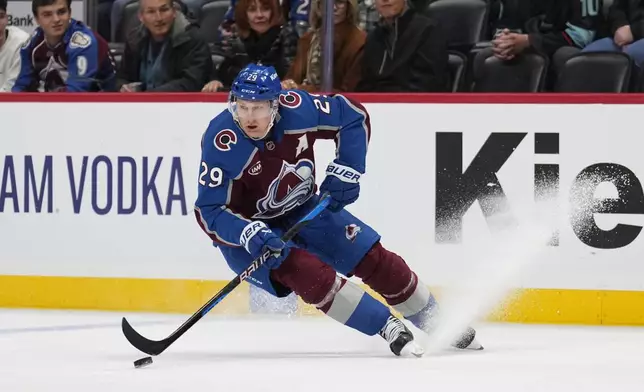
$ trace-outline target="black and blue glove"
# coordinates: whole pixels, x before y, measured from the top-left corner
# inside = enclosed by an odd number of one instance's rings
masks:
[[[341,209],[357,200],[359,196],[360,188],[359,180],[361,176],[361,173],[337,160],[335,160],[326,168],[326,176],[320,187],[320,192],[329,194],[331,201],[328,208],[334,212],[340,211]]]
[[[258,258],[267,251],[271,251],[273,255],[267,259],[264,263],[269,269],[275,269],[279,267],[286,257],[288,252],[285,252],[286,245],[277,234],[270,229],[264,222],[258,221],[253,221],[244,228],[240,237],[240,243],[250,254],[254,260]]]

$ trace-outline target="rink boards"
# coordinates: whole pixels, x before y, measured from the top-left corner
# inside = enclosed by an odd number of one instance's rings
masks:
[[[371,116],[372,136],[360,200],[348,209],[380,231],[385,246],[401,255],[430,287],[440,290],[471,281],[496,281],[513,290],[487,317],[503,321],[602,324],[644,324],[644,264],[641,257],[644,246],[644,195],[641,182],[644,171],[638,123],[644,115],[641,97],[529,97],[448,95],[442,96],[392,96],[386,104],[378,96],[362,96]],[[0,307],[76,308],[191,313],[233,277],[222,258],[196,224],[192,212],[200,171],[200,137],[214,115],[226,107],[219,96],[192,95],[144,96],[51,96],[52,102],[34,102],[44,97],[12,96],[21,102],[0,103],[0,239]],[[248,313],[248,287],[244,285],[214,310],[229,313]],[[315,147],[321,168],[334,156],[334,143],[321,140]]]

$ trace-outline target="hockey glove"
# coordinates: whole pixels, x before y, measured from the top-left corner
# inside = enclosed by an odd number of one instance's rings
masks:
[[[326,176],[320,187],[320,192],[329,194],[331,201],[328,208],[335,213],[348,205],[354,202],[358,199],[360,188],[359,180],[361,175],[358,171],[336,160],[329,164],[326,170]]]
[[[253,221],[244,228],[240,237],[240,243],[251,255],[254,260],[258,258],[269,249],[274,254],[263,263],[270,269],[275,269],[279,267],[286,257],[288,252],[285,252],[286,245],[277,234],[272,231],[266,224],[260,221]]]

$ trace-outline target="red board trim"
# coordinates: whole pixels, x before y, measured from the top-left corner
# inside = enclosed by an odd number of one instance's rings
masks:
[[[345,94],[363,103],[421,103],[444,104],[606,104],[644,104],[644,94],[556,94],[552,93],[520,94],[457,93],[447,94],[411,94],[407,93],[381,94],[370,93],[364,94]],[[10,94],[0,94],[0,102],[38,102],[63,103],[67,102],[80,103],[184,103],[207,102],[226,102],[228,95],[223,93],[101,93],[12,93]]]

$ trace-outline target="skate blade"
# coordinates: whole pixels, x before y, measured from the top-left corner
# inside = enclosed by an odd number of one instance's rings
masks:
[[[401,357],[414,357],[419,358],[423,356],[425,352],[423,348],[415,342],[411,341],[405,345],[401,351],[400,354]]]

